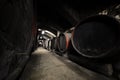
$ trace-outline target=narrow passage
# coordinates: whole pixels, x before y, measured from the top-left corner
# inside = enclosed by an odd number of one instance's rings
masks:
[[[108,78],[104,76],[91,71],[80,66],[78,66],[70,61],[66,59],[67,60],[63,60],[63,58],[59,57],[55,54],[42,48],[38,48],[32,55],[21,76],[19,80],[111,80],[109,79]]]

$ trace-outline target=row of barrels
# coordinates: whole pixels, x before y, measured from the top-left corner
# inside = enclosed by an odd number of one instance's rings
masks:
[[[119,56],[120,58],[120,22],[116,19],[113,17],[105,15],[96,15],[98,16],[93,16],[86,19],[81,22],[77,25],[76,25],[74,30],[70,33],[59,33],[61,34],[57,37],[54,37],[51,41],[50,45],[51,44],[50,48],[52,52],[53,51],[59,52],[59,55],[65,56],[63,55],[67,54],[68,58],[72,60],[77,62],[78,63],[82,64],[82,65],[92,69],[92,70],[96,70],[96,68],[98,72],[101,72],[105,74],[106,70],[101,69],[101,63],[104,64],[115,64],[116,62],[119,63],[120,61]],[[99,62],[100,64],[100,65],[98,64]],[[116,69],[119,70],[120,70],[120,69]],[[115,65],[114,67],[116,67]]]
[[[71,43],[76,52],[81,55],[88,58],[98,59],[105,58],[110,58],[119,55],[120,47],[120,25],[119,21],[118,21],[114,18],[109,16],[103,15],[96,15],[98,16],[93,16],[86,19],[80,23],[76,26],[72,33],[62,33],[57,37],[52,39],[51,44],[52,49],[58,49],[61,53],[62,54],[68,50],[69,46],[70,42]]]

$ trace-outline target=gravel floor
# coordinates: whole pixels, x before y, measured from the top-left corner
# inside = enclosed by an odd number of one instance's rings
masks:
[[[22,74],[19,80],[110,80],[110,79],[102,75],[100,75],[89,70],[77,65],[66,59],[64,59],[46,50],[42,48],[38,48],[32,55],[31,59],[30,60],[26,66],[25,69]]]

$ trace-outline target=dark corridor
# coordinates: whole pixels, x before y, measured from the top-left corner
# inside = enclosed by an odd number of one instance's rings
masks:
[[[102,80],[120,80],[120,22],[120,0],[92,0],[94,1],[86,0],[0,0],[0,46],[1,44],[0,51],[0,80],[97,80],[95,79]]]

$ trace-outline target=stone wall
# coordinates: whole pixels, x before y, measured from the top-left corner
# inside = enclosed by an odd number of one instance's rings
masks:
[[[32,32],[32,27],[33,9],[33,4],[32,0],[0,0],[0,52],[0,80],[6,80],[4,79],[11,80],[12,80],[16,79],[17,74],[15,72],[19,73],[22,69],[23,65],[28,58],[30,53],[30,49],[32,46],[34,38],[33,39]]]

